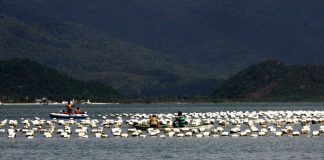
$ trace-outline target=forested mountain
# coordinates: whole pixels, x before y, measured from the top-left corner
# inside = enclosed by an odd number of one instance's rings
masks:
[[[0,61],[0,100],[6,100],[23,101],[28,100],[32,101],[36,98],[41,98],[46,97],[53,100],[57,100],[82,99],[90,99],[96,101],[106,101],[115,100],[121,96],[118,93],[110,87],[104,85],[98,82],[92,81],[86,82],[77,80],[63,73],[59,72],[55,70],[39,64],[28,59],[12,59],[5,61]]]
[[[203,0],[166,0],[162,1],[140,0],[135,1],[131,0],[95,0],[91,1],[83,0],[27,0],[1,0],[0,12],[31,22],[41,23],[49,21],[53,22],[70,21],[86,25],[108,33],[119,39],[129,41],[159,51],[163,54],[175,55],[193,62],[207,63],[225,69],[234,67],[239,70],[253,62],[259,61],[270,57],[282,60],[287,63],[322,63],[324,57],[321,53],[324,34],[323,12],[324,2],[315,0],[283,1],[278,0],[270,1],[248,0]]]
[[[116,89],[122,94],[128,96],[159,96],[167,95],[172,97],[180,95],[202,95],[211,91],[217,82],[217,75],[212,70],[202,66],[191,65],[170,56],[163,56],[152,50],[130,43],[111,38],[105,34],[79,24],[69,23],[28,24],[12,17],[2,16],[0,19],[0,53],[0,59],[17,58],[22,58],[27,57],[42,64],[50,66],[67,73],[76,78],[84,80],[96,80],[108,85]]]
[[[324,56],[323,52],[324,48],[324,22],[324,2],[313,0],[284,1],[278,0],[267,1],[251,0],[165,0],[161,1],[141,0],[32,0],[0,0],[0,14],[27,27],[35,34],[31,36],[18,29],[1,34],[1,47],[9,47],[1,50],[0,59],[7,58],[9,52],[11,57],[22,57],[26,56],[59,69],[63,69],[77,78],[86,79],[96,79],[132,96],[155,96],[208,95],[217,85],[219,81],[227,78],[246,67],[270,58],[277,59],[287,64],[323,64]],[[45,35],[52,40],[45,41],[29,37],[35,37],[35,35]],[[117,57],[114,62],[106,62],[105,54],[109,57]],[[17,25],[14,21],[8,24]],[[21,39],[15,44],[17,38]],[[57,61],[49,61],[53,58]],[[2,34],[7,34],[3,38]],[[41,57],[38,53],[43,53]],[[8,28],[16,28],[12,26]]]
[[[314,100],[324,100],[324,65],[286,65],[280,62],[273,60],[269,60],[256,65],[254,65],[238,73],[224,82],[214,93],[215,98],[219,99],[236,100],[241,100],[248,101],[246,100],[271,101],[291,101]]]

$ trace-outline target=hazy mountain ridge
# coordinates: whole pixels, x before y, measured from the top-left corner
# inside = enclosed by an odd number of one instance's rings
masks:
[[[208,0],[204,1],[194,0],[183,1],[179,0],[151,1],[144,0],[136,1],[128,0],[124,1],[114,0],[109,1],[103,0],[95,0],[90,2],[85,0],[76,1],[72,0],[41,0],[22,1],[18,0],[3,0],[1,11],[28,21],[40,22],[53,21],[70,21],[84,24],[110,34],[114,37],[150,48],[163,54],[176,55],[179,59],[183,58],[195,63],[207,63],[216,70],[232,73],[254,63],[270,58],[275,58],[289,64],[322,64],[324,57],[320,51],[324,49],[322,43],[324,35],[322,19],[324,18],[323,9],[324,3],[320,1],[307,0],[293,1],[275,1],[263,2],[255,0],[244,0],[240,1],[230,0],[226,1],[220,0]],[[252,58],[238,57],[247,59],[241,62],[236,62],[238,54]]]

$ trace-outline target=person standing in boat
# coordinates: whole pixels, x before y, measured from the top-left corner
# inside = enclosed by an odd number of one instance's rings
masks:
[[[150,118],[150,127],[153,128],[158,128],[159,127],[159,123],[156,115],[153,114]]]
[[[74,104],[72,104],[69,100],[66,106],[67,112],[67,114],[72,114],[72,110],[74,106]]]
[[[82,113],[79,107],[78,106],[75,112],[75,114],[81,114]]]
[[[185,116],[183,116],[181,111],[178,112],[178,117],[176,117],[176,119],[173,123],[173,127],[185,127],[185,125],[187,125],[186,119]]]

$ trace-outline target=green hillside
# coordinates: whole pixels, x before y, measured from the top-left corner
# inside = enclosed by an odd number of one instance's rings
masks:
[[[90,99],[94,100],[107,101],[112,100],[118,98],[118,93],[110,87],[108,87],[97,82],[92,81],[86,82],[77,80],[73,78],[55,70],[39,64],[28,59],[13,59],[5,61],[0,61],[0,99],[5,100],[11,100],[18,101],[27,100],[26,97],[29,97],[30,102],[36,98],[40,98],[47,97],[53,100],[66,100],[74,98],[75,99]]]
[[[162,56],[161,54],[149,49],[123,41],[117,40],[106,34],[78,24],[63,22],[59,23],[55,22],[37,23],[38,24],[29,23],[7,16],[0,16],[0,59],[17,58],[23,58],[27,57],[40,63],[57,69],[66,73],[78,79],[87,80],[97,80],[112,87],[121,93],[128,96],[167,96],[190,95],[205,95],[213,91],[211,86],[217,85],[218,81],[225,77],[220,77],[213,71],[204,66],[192,65],[170,56]]]
[[[273,60],[269,60],[262,63],[250,67],[240,72],[224,82],[214,93],[215,98],[220,99],[238,100],[277,101],[295,101],[318,100],[324,100],[324,66],[316,65],[294,65],[290,66]]]

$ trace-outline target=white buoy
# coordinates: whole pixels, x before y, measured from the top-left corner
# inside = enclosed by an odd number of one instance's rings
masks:
[[[234,138],[236,138],[240,136],[237,134],[234,134],[230,135]]]
[[[210,133],[211,131],[211,134],[217,134],[218,132],[218,130],[214,128],[215,129],[211,129]]]
[[[6,129],[2,128],[1,130],[0,128],[0,133],[5,133],[6,131]]]
[[[217,133],[222,133],[224,131],[223,127],[218,127],[215,129],[219,132]]]
[[[236,127],[231,129],[230,128],[230,133],[236,133],[240,132],[240,128]]]
[[[318,131],[312,131],[312,136],[319,136],[320,134],[320,132]]]
[[[140,132],[136,131],[130,134],[135,137],[140,135]]]
[[[243,131],[245,132],[240,132],[240,136],[247,136],[247,132]]]
[[[122,130],[119,128],[112,128],[112,134],[115,136],[121,136],[121,134]]]
[[[126,130],[128,131],[126,132],[130,133],[137,132],[137,129],[135,128],[130,128]]]
[[[254,133],[250,135],[252,136],[250,137],[254,138],[257,138],[258,136],[258,134]]]
[[[304,134],[309,134],[311,129],[310,130],[310,126],[306,125],[308,126],[303,126],[301,129],[301,133]]]
[[[187,136],[192,136],[193,134],[193,133],[189,131],[184,134]]]
[[[257,127],[253,126],[250,128],[252,132],[258,132],[259,130]]]
[[[141,135],[138,137],[142,138],[146,138],[146,135]]]
[[[190,130],[191,129],[185,127],[180,129],[181,131],[182,132],[186,132]]]
[[[173,132],[178,133],[180,133],[181,132],[179,128],[173,128]]]
[[[66,132],[62,132],[61,135],[61,137],[66,138],[70,138],[72,136]]]
[[[87,139],[88,137],[88,135],[86,134],[83,135],[79,138]]]
[[[202,138],[203,136],[203,134],[199,134],[201,133],[197,134],[196,135],[197,138]]]
[[[220,136],[218,135],[213,134],[212,137],[217,138]]]
[[[26,137],[30,136],[34,136],[34,131],[30,131],[26,132]]]
[[[199,133],[199,131],[196,127],[195,129],[191,129],[192,133],[195,134]]]
[[[300,134],[300,132],[298,131],[293,131],[292,135],[295,136],[299,136]]]
[[[210,132],[206,131],[204,132],[203,133],[204,138],[205,137],[209,137],[210,136]]]
[[[324,126],[320,126],[320,133],[324,133]]]
[[[201,132],[203,132],[207,129],[204,127],[200,127],[199,130]]]
[[[126,133],[122,133],[121,136],[123,138],[127,138],[128,136],[128,134]]]
[[[8,138],[11,139],[16,138],[16,133],[14,132],[12,132],[8,134]]]
[[[274,135],[278,136],[282,136],[283,133],[280,131],[278,131],[274,133],[276,134]]]
[[[96,138],[101,138],[102,134],[101,132],[96,132],[95,135]]]
[[[49,132],[44,132],[44,137],[47,138],[52,138],[52,134]]]
[[[31,135],[28,136],[25,136],[29,139],[33,139],[35,137]]]
[[[108,138],[108,135],[107,134],[103,134],[102,133],[101,138]]]
[[[181,137],[179,138],[184,137],[184,134],[183,133],[179,133],[175,135],[177,136],[175,137]]]
[[[79,138],[82,138],[86,135],[88,135],[84,132],[79,132],[78,135]]]
[[[266,132],[262,131],[261,131],[257,134],[260,136],[265,136],[266,134]]]
[[[171,128],[165,128],[164,131],[166,133],[170,132],[171,130]]]
[[[221,135],[224,136],[229,136],[229,132],[222,132]]]
[[[175,134],[175,132],[171,131],[172,132],[168,132],[167,134],[169,137],[173,137]]]

